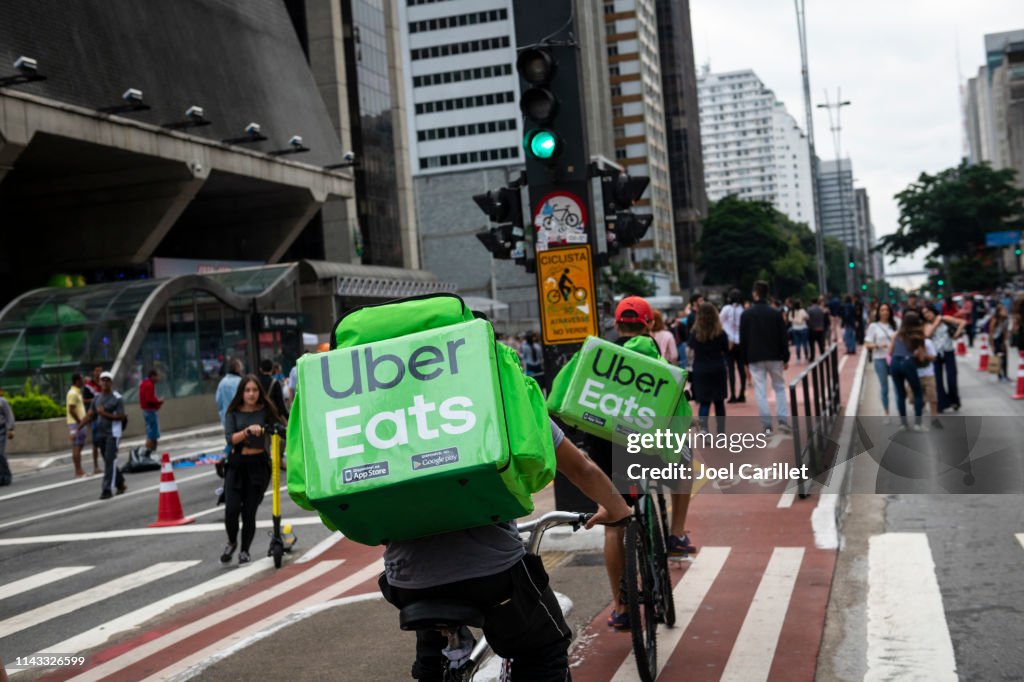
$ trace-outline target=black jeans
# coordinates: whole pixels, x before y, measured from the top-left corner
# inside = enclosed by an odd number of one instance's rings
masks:
[[[938,409],[942,411],[952,406],[961,404],[958,389],[958,378],[955,351],[943,351],[935,361],[937,399]]]
[[[491,647],[499,656],[511,660],[511,679],[517,682],[567,682],[571,680],[567,653],[571,638],[571,632],[563,617],[556,598],[548,583],[548,576],[539,557],[528,555],[509,569],[494,575],[455,582],[424,589],[411,589],[391,586],[382,573],[378,582],[385,599],[400,609],[408,604],[426,599],[449,599],[471,604],[483,612],[485,619],[483,631]],[[410,676],[422,682],[439,682],[448,660],[441,652],[447,644],[447,639],[436,630],[417,631],[416,658]]]
[[[740,354],[741,350],[739,345],[735,345],[727,354],[727,371],[730,394],[731,398],[745,398],[745,389],[746,383],[745,364]]]
[[[13,477],[6,458],[5,453],[8,438],[6,425],[0,425],[0,485],[10,485]]]
[[[269,484],[271,475],[269,458],[266,454],[258,455],[234,455],[230,456],[225,478],[225,525],[229,542],[237,545],[240,515],[242,522],[242,536],[241,551],[248,552],[256,531],[256,514]]]
[[[114,487],[121,489],[125,487],[125,482],[124,477],[117,465],[117,461],[118,439],[112,436],[97,436],[94,441],[102,456],[104,461],[104,473],[102,479],[102,492],[111,492]]]
[[[825,340],[826,330],[815,330],[811,329],[809,332],[809,358],[812,362],[816,356],[816,347],[817,349],[817,353],[824,354],[825,352]]]

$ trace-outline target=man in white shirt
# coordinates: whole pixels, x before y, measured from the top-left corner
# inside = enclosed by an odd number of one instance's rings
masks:
[[[746,375],[744,361],[740,354],[740,319],[743,313],[742,296],[738,289],[732,289],[729,293],[729,302],[722,310],[720,314],[721,323],[729,341],[729,351],[727,356],[730,397],[727,403],[745,403],[745,395]]]

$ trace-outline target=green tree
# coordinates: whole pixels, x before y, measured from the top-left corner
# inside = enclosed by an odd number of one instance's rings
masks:
[[[737,286],[742,291],[750,291],[755,280],[767,273],[771,273],[774,260],[784,257],[789,249],[789,244],[777,224],[776,212],[770,203],[761,201],[745,201],[730,195],[710,205],[698,246],[698,266],[706,272],[705,281],[709,284],[724,284]]]
[[[998,283],[998,273],[992,266],[994,253],[985,247],[986,232],[1014,229],[1024,226],[1024,191],[1014,186],[1015,171],[1011,169],[994,170],[987,164],[968,165],[965,159],[956,167],[946,169],[934,175],[922,173],[917,180],[895,196],[900,209],[899,227],[896,232],[880,238],[878,249],[894,258],[909,255],[922,248],[929,248],[928,257],[946,264],[944,275],[950,282],[949,287],[969,288],[973,285],[990,286]]]
[[[608,267],[601,270],[602,283],[610,289],[613,295],[617,294],[641,296],[652,296],[656,290],[654,284],[637,272],[627,268],[617,261],[612,261]]]

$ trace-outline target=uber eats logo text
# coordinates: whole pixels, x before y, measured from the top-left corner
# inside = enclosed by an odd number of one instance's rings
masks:
[[[598,411],[606,416],[620,418],[642,428],[649,428],[654,425],[655,410],[650,407],[642,407],[635,397],[656,399],[663,392],[665,385],[671,383],[666,379],[656,377],[631,365],[624,356],[598,349],[594,354],[589,374],[608,380],[604,381],[593,378],[587,378],[578,397],[578,403],[584,407]]]
[[[371,346],[349,352],[351,372],[336,371],[333,377],[328,355],[323,355],[320,363],[323,390],[327,396],[339,400],[344,399],[349,406],[325,412],[329,456],[333,458],[363,454],[366,445],[379,451],[410,443],[410,433],[423,442],[440,438],[441,434],[456,435],[470,431],[477,424],[472,401],[468,396],[452,395],[439,403],[425,399],[420,384],[437,380],[447,373],[452,379],[460,373],[458,351],[467,343],[465,338],[446,341],[444,345],[424,345],[416,348],[405,358],[388,352],[377,356]],[[369,414],[357,403],[362,396],[364,404],[387,405],[390,409]],[[415,381],[403,383],[407,376]]]

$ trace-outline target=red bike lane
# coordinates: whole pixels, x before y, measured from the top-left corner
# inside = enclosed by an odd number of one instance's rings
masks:
[[[780,493],[720,494],[705,490],[694,495],[686,524],[701,551],[693,561],[671,562],[677,620],[675,628],[658,627],[658,659],[661,682],[731,680],[746,682],[761,680],[813,680],[836,558],[836,548],[818,548],[812,518],[820,497],[812,494],[805,499]],[[609,607],[594,618],[573,655],[573,678],[576,682],[639,681],[629,632],[612,631],[606,624]],[[860,355],[839,355],[841,404],[847,406]],[[747,403],[727,405],[728,416],[757,417],[752,387],[747,388]],[[807,365],[792,365],[786,372],[787,383],[798,376]],[[779,446],[793,448],[789,436]],[[773,414],[775,397],[769,391]]]

